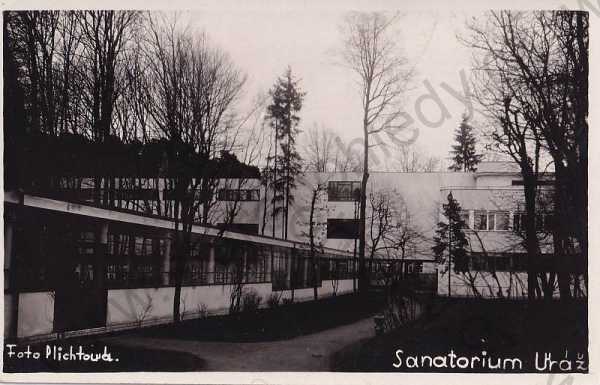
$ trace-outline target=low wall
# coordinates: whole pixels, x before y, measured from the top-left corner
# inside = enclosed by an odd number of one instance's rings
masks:
[[[182,289],[181,302],[181,312],[184,318],[193,318],[199,316],[204,316],[210,314],[226,314],[229,310],[233,285],[215,285],[213,286],[207,286],[185,287]],[[245,284],[242,289],[244,293],[252,290],[258,294],[261,298],[261,306],[266,306],[266,302],[271,293],[271,283],[261,283],[257,284]]]
[[[173,314],[174,287],[155,288],[115,289],[107,291],[107,304],[106,327],[66,333],[76,335],[81,335],[148,326],[172,322]],[[26,338],[53,334],[54,310],[54,292],[39,292],[37,293],[21,293],[18,314],[18,338]],[[228,314],[233,285],[213,285],[209,286],[182,286],[180,308],[183,319],[190,319],[209,315]],[[243,285],[243,292],[254,291],[261,297],[261,308],[268,308],[268,300],[272,293],[272,283],[257,283]],[[294,290],[294,301],[299,302],[314,300],[314,288],[304,288]],[[353,280],[337,280],[335,294],[339,295],[354,292]],[[334,293],[333,281],[326,279],[318,289],[318,298],[332,297]],[[7,335],[11,325],[10,311],[11,297],[5,294],[5,336]],[[291,298],[291,290],[281,291],[281,299]]]
[[[122,324],[136,323],[141,324],[149,320],[165,319],[172,319],[173,309],[174,287],[165,287],[163,288],[147,288],[127,289],[109,290],[107,301],[107,326]]]
[[[19,294],[19,298],[17,336],[20,338],[29,336],[49,334],[53,332],[54,312],[54,292],[35,292],[33,293],[23,293]]]
[[[450,279],[450,290],[451,296],[458,297],[476,297],[480,296],[484,298],[513,298],[518,299],[527,298],[527,272],[496,272],[495,276],[490,272],[471,272],[472,282],[468,273],[462,274],[457,274],[452,272]],[[438,289],[437,294],[440,296],[448,296],[448,274],[439,272],[438,277]],[[560,296],[557,286],[552,297],[559,298]],[[580,281],[580,290],[585,293],[583,286],[583,278]],[[501,291],[501,296],[498,292]]]

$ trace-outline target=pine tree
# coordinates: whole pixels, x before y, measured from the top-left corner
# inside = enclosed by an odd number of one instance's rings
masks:
[[[473,133],[473,128],[469,123],[469,117],[464,114],[460,126],[455,131],[455,140],[457,144],[453,145],[451,150],[452,158],[451,157],[453,163],[449,166],[449,170],[456,171],[476,171],[478,163],[481,163],[482,155],[476,153],[476,139]]]
[[[266,118],[275,132],[275,154],[268,160],[273,163],[270,172],[272,180],[271,184],[273,191],[272,203],[273,236],[275,236],[275,217],[281,213],[283,223],[281,236],[287,240],[289,207],[294,200],[293,191],[296,185],[296,177],[302,170],[301,157],[296,148],[296,139],[300,131],[297,127],[300,121],[299,115],[305,94],[299,87],[299,81],[294,78],[290,67],[288,67],[284,75],[279,77],[269,93],[271,97],[271,103],[267,108]]]
[[[443,205],[443,214],[446,220],[438,222],[434,238],[434,245],[432,249],[438,263],[449,266],[447,272],[450,276],[450,270],[452,266],[455,273],[467,272],[468,268],[468,260],[466,248],[468,244],[466,236],[463,229],[466,228],[466,224],[460,215],[461,209],[460,205],[453,197],[451,192],[447,197],[448,202]],[[448,285],[450,285],[450,278],[448,277]],[[447,291],[450,293],[450,286]]]

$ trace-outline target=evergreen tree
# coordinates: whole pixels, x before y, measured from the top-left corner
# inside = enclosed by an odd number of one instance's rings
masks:
[[[476,139],[473,133],[473,128],[469,123],[469,117],[464,114],[460,126],[455,131],[455,140],[457,144],[453,145],[450,152],[452,155],[452,163],[449,167],[449,170],[456,171],[476,171],[477,167],[477,164],[481,162],[482,155],[476,153]]]
[[[467,272],[468,268],[468,261],[466,248],[468,242],[463,229],[466,228],[466,224],[460,215],[461,208],[458,202],[453,197],[451,192],[447,197],[448,202],[443,205],[443,214],[446,220],[438,222],[434,238],[434,246],[431,248],[439,264],[447,264],[448,268],[447,272],[450,276],[450,270],[452,266],[455,273]],[[450,285],[450,280],[448,276],[448,284]],[[450,294],[450,287],[448,287],[448,291]]]
[[[266,118],[275,132],[275,154],[268,159],[272,165],[268,173],[272,178],[271,184],[273,192],[272,203],[273,236],[275,236],[275,217],[281,213],[283,223],[281,236],[287,240],[289,206],[293,201],[294,197],[292,192],[296,185],[296,177],[301,171],[301,157],[296,148],[296,139],[300,131],[297,127],[300,121],[299,114],[305,94],[299,87],[299,81],[294,78],[290,67],[288,67],[284,75],[278,78],[270,92],[271,102],[267,109]]]

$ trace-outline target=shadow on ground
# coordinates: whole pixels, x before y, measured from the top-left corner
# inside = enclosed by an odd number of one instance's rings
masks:
[[[81,344],[86,352],[101,352],[107,344],[108,351],[120,361],[107,362],[59,361],[44,359],[46,344],[31,345],[31,350],[41,352],[43,356],[40,360],[9,358],[4,350],[5,372],[107,372],[130,371],[193,371],[206,370],[207,362],[203,358],[205,351],[196,349],[201,342],[216,343],[222,342],[233,343],[230,348],[236,351],[246,349],[235,343],[282,341],[319,332],[354,323],[369,317],[382,309],[384,302],[383,297],[377,294],[362,296],[350,294],[313,301],[280,306],[273,309],[264,309],[232,315],[210,317],[202,319],[184,321],[179,323],[114,333],[108,335],[77,338],[48,343],[47,345],[61,347],[66,352],[71,346],[77,349]],[[130,346],[120,343],[120,339],[147,341],[149,346]],[[15,350],[25,350],[27,345],[18,345]],[[181,344],[185,345],[184,351],[173,347]],[[321,355],[313,359],[323,359]]]
[[[180,339],[204,341],[239,342],[259,342],[283,340],[314,333],[355,322],[365,318],[379,311],[384,305],[383,295],[374,294],[362,296],[355,294],[348,294],[319,300],[285,305],[281,305],[272,309],[261,309],[257,311],[232,315],[210,317],[202,319],[184,321],[177,325],[172,324],[144,329],[129,333],[131,335],[159,338]]]
[[[484,350],[487,357],[518,358],[523,361],[522,369],[515,372],[538,372],[535,367],[535,353],[552,353],[553,359],[560,360],[566,356],[572,363],[572,372],[583,372],[577,369],[578,354],[583,355],[587,368],[588,349],[587,302],[576,302],[565,304],[557,302],[529,304],[525,301],[480,300],[469,299],[458,300],[436,299],[429,306],[422,318],[402,328],[344,348],[333,355],[331,370],[350,372],[356,371],[375,372],[493,372],[499,370],[491,370],[475,365],[475,369],[430,367],[429,361],[422,361],[423,366],[408,368],[406,360],[408,356],[417,356],[419,362],[423,356],[446,356],[452,348],[455,354],[471,357],[476,354],[481,357]],[[402,350],[401,356],[405,363],[399,368],[393,367],[393,363],[399,363],[395,353],[398,349]],[[563,372],[555,365],[549,372]]]

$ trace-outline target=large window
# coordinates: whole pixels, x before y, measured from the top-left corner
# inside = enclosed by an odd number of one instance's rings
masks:
[[[218,192],[217,199],[220,201],[260,201],[260,190],[256,189],[220,189]]]
[[[354,239],[358,238],[358,220],[354,219],[327,219],[327,237],[331,239]]]
[[[526,267],[527,261],[526,254],[512,253],[490,253],[486,254],[482,253],[474,253],[470,255],[470,271],[507,272],[511,272],[526,271]]]
[[[488,230],[488,216],[486,211],[481,211],[477,210],[479,211],[475,211],[475,230]]]
[[[243,233],[248,234],[259,234],[259,225],[251,223],[232,223],[228,224],[220,223],[216,226],[223,228],[227,231]]]
[[[358,201],[360,198],[361,182],[353,181],[330,181],[328,184],[328,201]]]
[[[470,221],[469,211],[465,210],[461,210],[460,214],[460,219],[464,222],[465,228],[469,228],[470,226],[470,224],[469,219]]]
[[[484,231],[504,231],[509,230],[509,213],[506,211],[494,211],[477,210],[475,213],[475,230]]]
[[[319,270],[315,271],[312,258],[309,251],[296,249],[288,250],[281,248],[273,247],[273,290],[277,291],[282,290],[307,288],[316,286],[321,286],[322,270],[319,276]]]
[[[554,224],[554,218],[553,214],[545,213],[540,213],[536,215],[535,225],[537,231],[550,233],[552,231]],[[526,224],[526,213],[519,212],[514,214],[513,219],[513,230],[517,232],[524,232]]]

